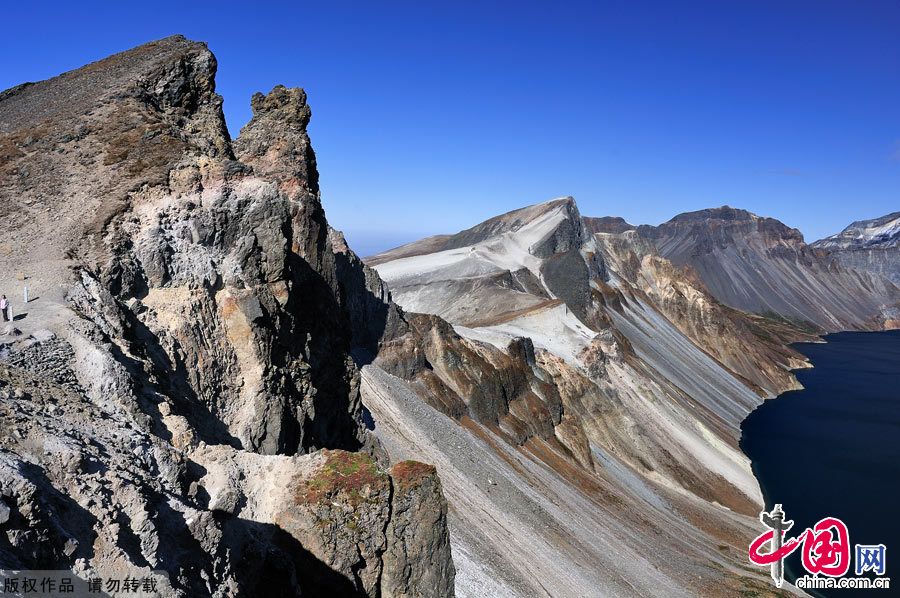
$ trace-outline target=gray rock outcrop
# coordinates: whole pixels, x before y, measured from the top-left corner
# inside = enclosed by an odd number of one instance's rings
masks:
[[[387,472],[384,453],[364,425],[354,349],[373,350],[382,333],[365,312],[387,304],[386,292],[330,230],[320,200],[315,158],[306,129],[311,114],[304,91],[280,86],[252,98],[253,117],[236,140],[230,140],[215,89],[216,61],[205,45],[176,36],[148,44],[48,80],[0,93],[0,204],[12,207],[2,227],[21,241],[18,252],[0,251],[3,272],[30,272],[29,284],[42,292],[28,311],[52,330],[47,336],[31,330],[0,350],[0,420],[10,432],[0,439],[0,568],[69,569],[81,576],[118,570],[166,573],[165,596],[328,595],[393,596],[452,595],[454,570],[447,541],[446,506],[433,468],[415,479]]]

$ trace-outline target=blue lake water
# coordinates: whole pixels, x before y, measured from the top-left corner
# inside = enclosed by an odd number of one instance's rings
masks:
[[[754,472],[761,485],[768,511],[777,503],[782,503],[787,518],[796,522],[785,537],[794,537],[824,517],[831,516],[841,518],[848,526],[852,564],[847,576],[854,576],[853,545],[858,544],[886,544],[887,550],[885,577],[892,577],[892,590],[808,590],[811,594],[832,597],[900,595],[900,331],[875,333],[842,333],[826,336],[827,343],[802,343],[794,346],[810,359],[815,368],[795,372],[805,389],[786,393],[764,403],[743,422],[741,447],[752,462]],[[792,581],[804,572],[798,550],[788,559],[785,578]]]

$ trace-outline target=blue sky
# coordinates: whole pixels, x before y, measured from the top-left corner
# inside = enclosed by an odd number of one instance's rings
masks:
[[[573,195],[586,215],[620,215],[634,223],[659,223],[680,212],[727,204],[778,218],[799,229],[811,240],[835,232],[854,219],[875,217],[900,208],[900,4],[892,0],[648,2],[482,2],[303,2],[252,4],[221,2],[29,2],[5,3],[0,41],[0,88],[48,77],[150,40],[176,33],[207,42],[219,60],[218,87],[233,137],[250,117],[249,96],[279,83],[306,88],[314,114],[310,132],[319,160],[323,197],[330,223],[346,232],[352,246],[362,255],[436,232],[453,232],[505,211],[558,196]]]

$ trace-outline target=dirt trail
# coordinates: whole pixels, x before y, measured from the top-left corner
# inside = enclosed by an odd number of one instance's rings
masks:
[[[0,344],[27,337],[41,330],[48,330],[59,336],[63,331],[63,324],[74,315],[67,305],[65,298],[65,282],[68,277],[65,267],[57,263],[44,262],[28,271],[5,269],[0,274],[0,294],[5,294],[12,308],[13,322],[3,321],[0,327]],[[25,303],[25,287],[29,301]],[[13,334],[13,329],[17,330],[22,334]]]

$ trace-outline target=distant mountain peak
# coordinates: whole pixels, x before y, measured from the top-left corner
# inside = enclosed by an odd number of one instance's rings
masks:
[[[636,228],[635,226],[627,222],[624,218],[615,216],[593,217],[584,216],[583,219],[585,225],[589,232],[594,233],[602,233],[619,234]]]
[[[819,240],[812,244],[814,248],[827,252],[831,258],[847,267],[884,277],[900,287],[900,212],[894,212],[875,219],[855,221],[839,233]]]
[[[812,244],[814,247],[828,249],[894,248],[900,247],[900,212],[894,212],[878,218],[853,222],[839,233],[822,239]]]
[[[715,208],[710,208],[678,214],[668,222],[684,222],[710,220],[735,221],[755,221],[761,219],[757,215],[747,210],[732,207],[725,205]]]
[[[480,226],[492,222],[500,222],[529,221],[542,216],[560,208],[564,208],[569,210],[573,209],[577,211],[577,205],[573,197],[569,196],[564,196],[515,209],[488,219],[476,226]]]
[[[580,237],[582,229],[581,216],[574,199],[570,195],[520,208],[488,219],[474,226],[449,236],[441,249],[452,249],[474,245],[507,233],[513,233],[539,221],[552,220],[557,223],[556,229],[565,229],[565,236]]]
[[[759,216],[747,210],[725,205],[717,208],[712,208],[679,214],[658,227],[643,226],[639,229],[653,236],[659,234],[652,232],[666,229],[689,228],[696,234],[712,235],[719,245],[728,244],[740,237],[758,237],[765,245],[784,244],[800,247],[805,242],[802,234],[798,229],[793,228],[774,218]]]
[[[723,303],[740,310],[764,314],[775,313],[797,322],[809,323],[822,330],[880,327],[887,317],[881,306],[896,304],[898,295],[886,281],[860,276],[834,264],[824,253],[806,244],[800,231],[773,218],[758,216],[746,210],[724,206],[681,214],[658,226],[638,226],[638,234],[654,244],[661,256],[678,265],[688,265],[695,269],[713,296]]]
[[[395,260],[500,241],[501,246],[504,242],[498,238],[514,236],[521,240],[529,237],[532,241],[524,251],[536,257],[546,257],[551,254],[568,251],[579,245],[588,233],[573,196],[563,196],[503,213],[454,234],[437,235],[385,251],[366,258],[366,263],[372,266]]]

